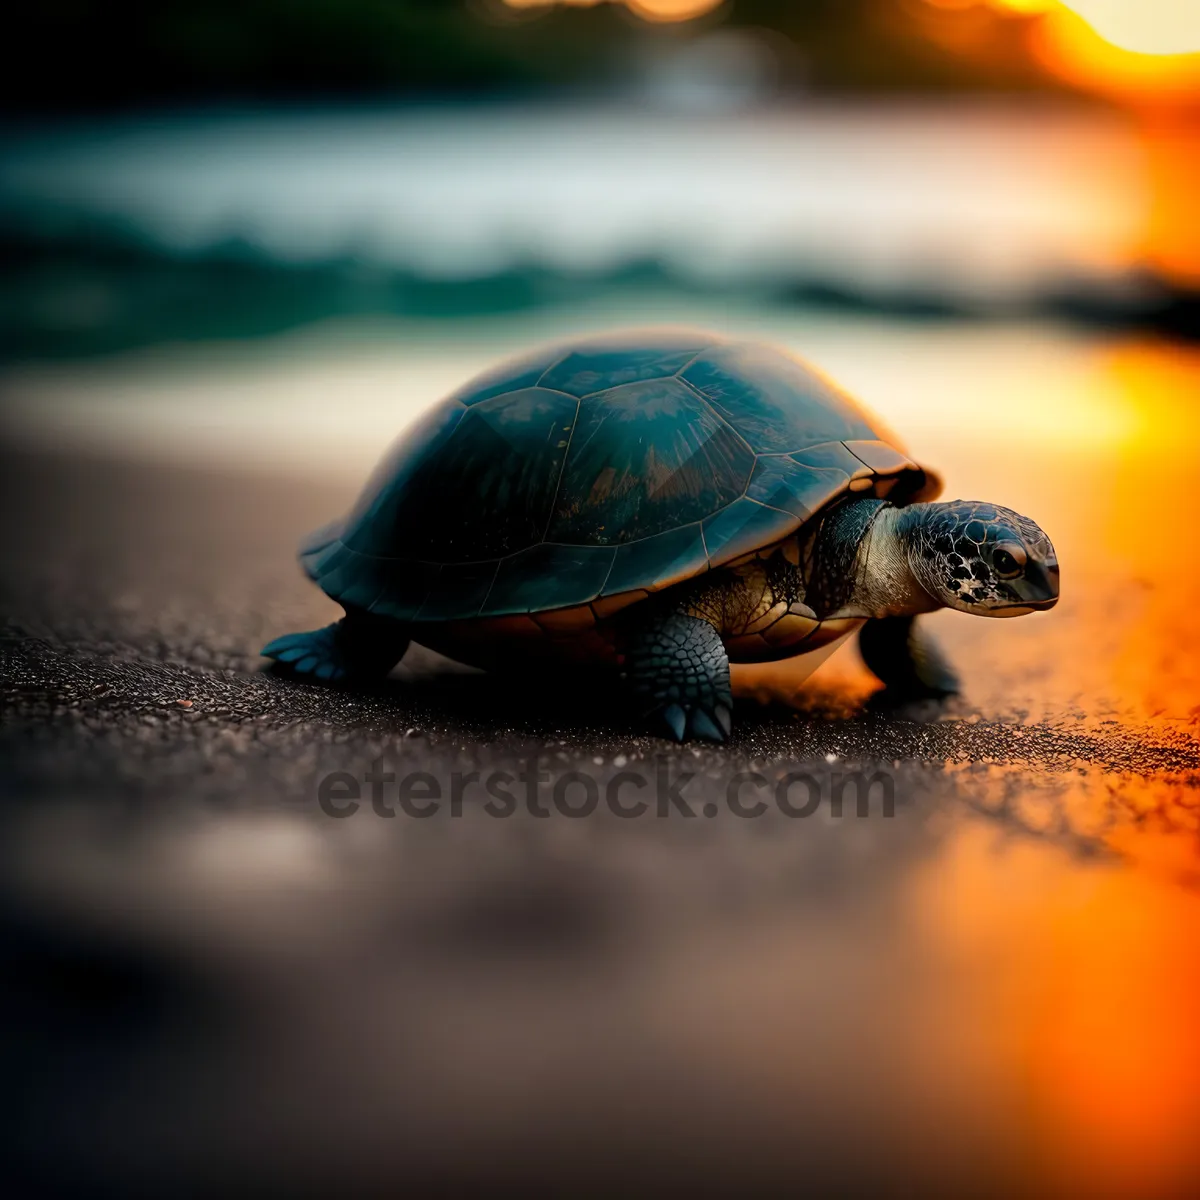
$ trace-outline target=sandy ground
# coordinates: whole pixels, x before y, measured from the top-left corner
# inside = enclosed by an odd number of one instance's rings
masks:
[[[1111,1191],[1168,1194],[1200,1179],[1193,1135],[1200,1109],[1196,709],[1188,710],[1195,631],[1151,663],[1156,701],[1146,701],[1119,630],[1153,626],[1139,592],[1107,639],[1083,599],[1024,622],[945,621],[942,631],[971,685],[950,713],[875,713],[863,668],[843,653],[791,708],[786,678],[752,688],[775,702],[741,701],[729,747],[676,747],[639,733],[603,695],[458,672],[415,650],[387,684],[371,692],[330,691],[266,673],[255,649],[271,634],[328,620],[329,604],[301,580],[291,553],[298,536],[344,506],[354,488],[262,472],[214,471],[12,451],[4,459],[3,613],[3,1029],[13,1110],[5,1124],[14,1169],[43,1187],[160,1194],[181,1184],[227,1194],[230,1181],[297,1192],[474,1184],[600,1190],[653,1180],[740,1195],[755,1185],[1007,1189],[1062,1191],[1102,1180]],[[426,771],[445,801],[435,817],[375,814],[367,787],[353,817],[329,817],[317,801],[321,779],[338,770],[360,779],[378,758],[400,777]],[[554,810],[555,789],[574,771],[605,792],[620,771],[639,773],[653,796],[666,775],[695,814],[568,817]],[[458,816],[448,801],[455,772],[515,773],[535,758],[549,815],[488,816],[484,791],[468,782]],[[789,771],[811,777],[821,800],[811,817],[736,817],[727,796],[738,772],[757,772],[768,800]],[[868,816],[832,815],[833,776],[858,770],[887,775],[896,807],[889,819],[876,792]]]
[[[8,370],[0,419],[16,439],[0,461],[3,828],[0,838],[0,989],[10,1170],[46,1189],[125,1195],[241,1188],[326,1194],[470,1184],[610,1193],[655,1181],[740,1196],[759,1186],[970,1194],[1194,1195],[1200,1122],[1200,631],[1193,615],[1198,574],[1186,530],[1200,471],[1200,355],[1180,346],[1070,336],[1058,329],[858,323],[787,312],[696,315],[802,348],[902,430],[916,454],[945,472],[949,495],[996,500],[1036,517],[1056,541],[1064,598],[1052,612],[1002,622],[938,613],[933,627],[965,677],[966,693],[949,711],[883,713],[852,647],[840,653],[801,691],[783,669],[742,675],[734,738],[727,747],[677,747],[643,734],[614,700],[579,681],[471,675],[415,649],[383,687],[333,692],[267,673],[256,651],[272,635],[328,622],[337,611],[299,575],[297,539],[345,509],[381,448],[421,404],[534,335],[526,320],[460,329],[389,326],[370,339],[314,334],[264,347],[188,347],[119,359]],[[834,791],[853,777],[878,778],[860,817],[852,781],[837,816]],[[647,811],[625,818],[608,808],[609,794]],[[740,817],[730,795],[766,812]]]

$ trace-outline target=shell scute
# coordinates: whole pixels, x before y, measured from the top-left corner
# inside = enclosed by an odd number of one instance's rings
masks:
[[[421,608],[440,575],[442,565],[428,562],[372,560],[363,564],[364,570],[382,586],[369,607],[372,613],[402,620],[411,620]]]
[[[851,437],[872,438],[876,434],[856,405],[829,381],[802,362],[787,355],[747,343],[718,346],[702,354],[681,373],[681,378],[707,399],[719,413],[737,429],[757,453],[790,453],[812,444]]]
[[[795,462],[792,458],[771,456],[758,458],[746,496],[770,507],[790,514],[802,521],[806,520],[827,503],[830,496],[835,494],[847,484],[849,478],[843,471],[833,468],[814,468]]]
[[[612,565],[617,548],[610,546],[583,546],[542,543],[502,561],[487,599],[486,612],[491,615],[514,614],[585,604],[599,595]]]
[[[559,490],[557,506],[547,534],[549,540],[585,544],[607,544],[629,542],[678,528],[727,504],[743,492],[755,460],[745,443],[687,388],[672,378],[623,385],[583,400]]]
[[[689,332],[673,335],[659,335],[648,339],[640,345],[618,340],[575,350],[551,367],[540,379],[541,386],[581,397],[627,384],[668,377],[677,373],[714,341],[712,337]]]
[[[462,404],[452,398],[434,407],[396,441],[372,474],[355,506],[345,520],[340,537],[344,544],[359,553],[375,557],[423,557],[416,553],[409,553],[404,537],[408,513],[429,507],[428,487],[432,464],[437,462],[469,410]],[[331,529],[327,527],[312,538],[325,537]]]
[[[414,619],[420,619],[425,612],[435,613],[438,620],[464,619],[478,615],[495,579],[499,563],[491,562],[443,565],[432,581],[424,601],[414,614]]]
[[[612,569],[605,583],[605,593],[614,594],[640,588],[657,590],[697,575],[708,568],[707,552],[700,524],[695,523],[618,547]]]
[[[844,443],[847,449],[876,474],[889,475],[908,469],[917,469],[916,464],[904,454],[888,443],[878,440],[849,440]]]
[[[703,523],[703,532],[710,560],[714,565],[726,563],[743,555],[752,554],[760,548],[785,536],[789,527],[794,527],[797,522],[788,520],[785,514],[746,497],[742,497]]]
[[[541,540],[549,518],[554,486],[561,472],[577,402],[560,394],[532,388],[494,397],[470,408],[439,454],[415,474],[411,491],[394,515],[396,526],[391,545],[393,554],[451,563],[493,559],[525,549]]]
[[[536,386],[542,377],[564,358],[565,352],[561,347],[549,347],[534,352],[516,360],[502,363],[476,376],[451,395],[450,399],[468,406],[473,406],[504,394]]]
[[[872,473],[869,467],[849,450],[840,440],[815,445],[803,450],[792,453],[789,457],[802,466],[818,469],[831,469],[840,471],[849,479],[868,476]]]

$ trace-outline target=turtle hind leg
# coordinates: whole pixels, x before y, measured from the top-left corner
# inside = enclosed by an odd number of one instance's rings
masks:
[[[728,659],[719,633],[709,622],[678,612],[649,618],[631,628],[625,644],[624,676],[645,713],[678,742],[689,736],[724,742],[731,729],[732,700]]]
[[[868,620],[859,633],[859,650],[866,665],[885,685],[882,702],[886,705],[902,705],[911,701],[943,700],[958,694],[961,689],[959,677],[933,637],[912,615]]]
[[[321,629],[284,635],[268,643],[260,652],[266,657],[273,658],[296,674],[330,682],[381,680],[403,656],[410,642],[408,627],[392,619],[373,615],[360,610],[347,609],[347,617]]]

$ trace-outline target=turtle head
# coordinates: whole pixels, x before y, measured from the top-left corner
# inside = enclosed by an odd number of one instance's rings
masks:
[[[1059,570],[1055,551],[1048,537],[1035,522],[1009,509],[987,503],[957,500],[952,502],[917,504],[903,511],[902,528],[912,570],[924,589],[948,607],[983,616],[1008,617],[1053,607],[1059,596]]]

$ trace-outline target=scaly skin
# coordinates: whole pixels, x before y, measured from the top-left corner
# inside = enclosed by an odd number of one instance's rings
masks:
[[[690,615],[709,622],[727,638],[751,632],[778,609],[804,602],[804,580],[794,565],[787,563],[781,547],[768,559],[757,558],[744,564],[711,573],[686,600],[685,611]]]

